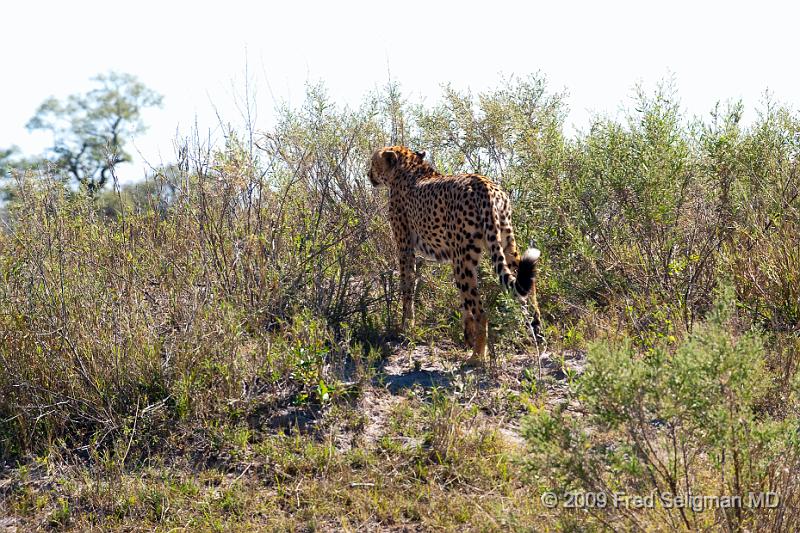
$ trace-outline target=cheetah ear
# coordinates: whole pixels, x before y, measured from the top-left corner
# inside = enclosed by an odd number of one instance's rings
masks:
[[[425,151],[418,151],[414,153],[420,160],[424,160],[426,153]]]
[[[385,150],[382,154],[383,159],[386,161],[387,165],[391,167],[395,165],[397,161],[397,153],[392,150]]]

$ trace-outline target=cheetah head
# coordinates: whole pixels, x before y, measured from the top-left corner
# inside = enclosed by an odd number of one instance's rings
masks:
[[[403,146],[392,146],[382,148],[375,151],[371,159],[370,166],[367,175],[372,185],[376,187],[392,185],[396,176],[405,169],[418,165],[424,161],[425,152],[415,152]]]

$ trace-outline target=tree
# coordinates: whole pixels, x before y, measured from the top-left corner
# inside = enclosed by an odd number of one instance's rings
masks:
[[[8,185],[6,183],[6,179],[10,177],[11,170],[14,168],[14,163],[12,159],[16,152],[16,147],[12,147],[6,149],[0,148],[0,204],[10,196]],[[2,215],[2,211],[0,211],[0,215]]]
[[[12,179],[17,175],[25,172],[38,165],[37,160],[23,156],[18,147],[13,146],[6,148],[0,148],[0,204],[14,200],[16,189]]]
[[[107,182],[113,169],[120,163],[130,161],[131,157],[125,150],[125,143],[129,137],[141,133],[146,129],[141,118],[141,110],[146,107],[161,106],[162,96],[148,88],[134,76],[129,74],[112,72],[92,78],[99,86],[85,94],[70,95],[64,102],[52,97],[44,101],[27,125],[28,130],[43,130],[52,132],[55,141],[48,154],[52,162],[80,184],[93,197]]]
[[[12,147],[4,149],[0,147],[0,180],[6,177],[10,170],[14,165],[12,158],[16,155],[17,151],[16,147],[12,146]]]

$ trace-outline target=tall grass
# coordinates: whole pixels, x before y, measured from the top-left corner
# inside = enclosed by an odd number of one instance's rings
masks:
[[[112,192],[100,206],[51,177],[18,176],[0,245],[3,284],[0,290],[0,455],[42,450],[63,437],[76,445],[92,441],[98,444],[137,422],[141,428],[157,410],[162,421],[201,419],[224,414],[231,404],[258,393],[293,391],[299,394],[318,385],[332,357],[345,356],[349,329],[382,331],[385,322],[392,258],[375,252],[390,247],[387,230],[378,215],[381,201],[359,179],[371,141],[366,129],[371,123],[368,113],[336,111],[312,97],[300,112],[287,112],[279,126],[262,140],[261,150],[242,142],[232,131],[218,150],[193,139],[181,146],[178,164],[153,176],[144,193]],[[303,316],[303,327],[293,325]]]

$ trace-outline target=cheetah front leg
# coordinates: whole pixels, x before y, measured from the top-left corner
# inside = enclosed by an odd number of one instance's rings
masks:
[[[417,281],[416,272],[416,262],[413,248],[409,249],[407,248],[400,251],[401,291],[403,303],[403,311],[401,327],[402,332],[407,334],[414,328],[415,322],[414,295]]]

